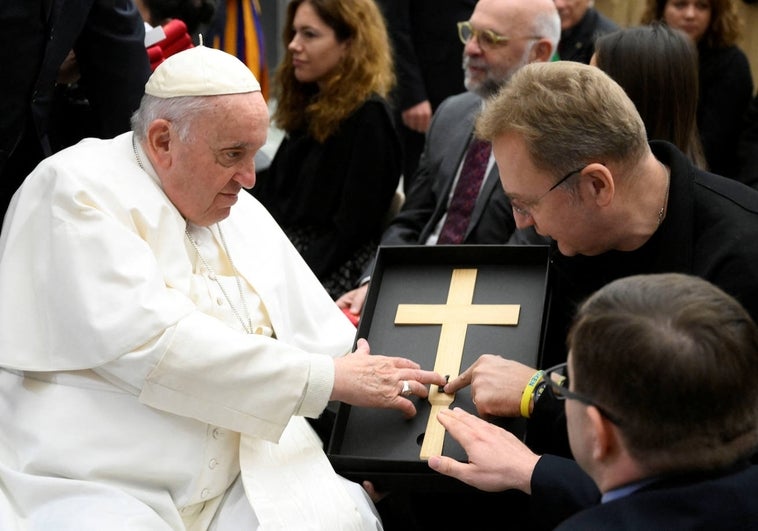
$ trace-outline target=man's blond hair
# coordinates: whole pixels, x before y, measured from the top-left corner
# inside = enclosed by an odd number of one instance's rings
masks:
[[[606,163],[612,161],[632,168],[649,149],[644,125],[633,103],[619,85],[605,73],[594,67],[568,61],[547,63],[535,63],[524,66],[514,75],[510,82],[488,101],[482,114],[477,121],[476,132],[479,137],[492,141],[505,134],[514,133],[523,138],[533,163],[537,168],[560,175],[592,162]]]

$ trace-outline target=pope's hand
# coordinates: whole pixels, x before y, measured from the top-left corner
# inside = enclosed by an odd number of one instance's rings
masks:
[[[444,377],[432,371],[422,370],[419,364],[406,358],[371,355],[368,342],[364,339],[358,339],[356,351],[335,359],[335,376],[331,399],[357,406],[398,409],[407,417],[415,416],[416,408],[410,396],[403,396],[404,382],[407,382],[411,394],[421,398],[428,397],[428,384],[445,385]]]

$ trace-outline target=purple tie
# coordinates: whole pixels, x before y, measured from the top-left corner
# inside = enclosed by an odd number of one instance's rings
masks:
[[[478,196],[490,156],[491,146],[489,142],[474,138],[469,145],[461,172],[448,210],[446,219],[437,242],[439,244],[458,244],[463,241],[476,200]]]

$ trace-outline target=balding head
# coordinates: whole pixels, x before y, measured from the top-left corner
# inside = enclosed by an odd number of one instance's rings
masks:
[[[473,32],[473,36],[466,41],[464,51],[465,88],[484,97],[489,97],[502,87],[519,68],[532,62],[549,61],[555,52],[560,36],[560,20],[554,4],[552,0],[531,0],[527,2],[519,0],[479,0],[469,21],[470,27],[469,33]]]
[[[561,21],[561,29],[566,30],[570,29],[577,25],[585,15],[587,11],[594,3],[590,0],[554,0],[559,13]]]

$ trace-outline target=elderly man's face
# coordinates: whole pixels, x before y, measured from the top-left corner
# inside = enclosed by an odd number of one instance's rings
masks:
[[[517,70],[532,60],[532,47],[538,39],[529,32],[530,23],[525,18],[524,10],[516,12],[519,16],[515,16],[511,3],[488,0],[479,0],[469,21],[473,29],[478,32],[488,30],[500,37],[506,37],[510,40],[505,43],[483,48],[476,38],[470,38],[465,44],[463,61],[465,84],[467,90],[474,92],[485,98],[493,94],[510,79]]]
[[[185,218],[200,226],[207,226],[228,217],[231,208],[237,201],[241,188],[252,188],[255,183],[254,155],[265,143],[269,121],[268,110],[260,92],[214,97],[213,108],[197,116],[192,124],[189,141],[182,143],[173,127],[168,127],[171,138],[171,164],[160,176],[165,193]]]
[[[555,5],[558,10],[561,21],[561,30],[567,30],[577,25],[590,7],[590,0],[555,0]]]

